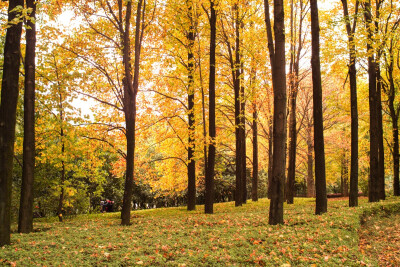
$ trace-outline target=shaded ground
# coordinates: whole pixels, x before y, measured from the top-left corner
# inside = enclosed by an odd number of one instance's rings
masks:
[[[395,215],[381,217],[379,216],[372,218],[366,222],[359,232],[360,237],[359,244],[359,248],[362,254],[375,258],[379,260],[379,266],[400,266],[400,213]]]

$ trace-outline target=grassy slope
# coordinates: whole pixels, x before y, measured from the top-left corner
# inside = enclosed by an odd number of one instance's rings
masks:
[[[358,232],[360,225],[360,214],[367,216],[380,211],[382,205],[389,207],[400,207],[400,199],[393,198],[383,203],[369,204],[362,198],[360,208],[347,208],[347,200],[329,200],[328,213],[321,216],[314,216],[314,201],[307,199],[295,199],[295,205],[285,205],[285,225],[268,226],[268,200],[263,199],[256,203],[250,202],[242,207],[235,208],[233,203],[216,204],[214,215],[204,215],[202,206],[197,206],[197,211],[187,212],[184,207],[139,211],[133,212],[132,226],[120,226],[119,213],[84,215],[60,223],[49,220],[35,221],[36,233],[25,235],[14,233],[12,237],[12,245],[0,248],[0,264],[15,263],[19,266],[38,265],[57,266],[61,265],[74,266],[108,266],[159,265],[184,266],[215,265],[237,265],[298,266],[309,266],[313,264],[328,266],[347,265],[345,266],[376,265],[376,259],[367,258],[358,248]]]

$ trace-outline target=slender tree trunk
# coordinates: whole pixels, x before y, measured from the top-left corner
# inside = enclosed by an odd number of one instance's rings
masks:
[[[4,49],[3,75],[1,93],[0,116],[0,246],[10,244],[10,228],[12,179],[14,148],[16,117],[16,113],[19,91],[19,79],[20,53],[20,44],[22,28],[22,22],[15,24],[10,24],[10,27],[6,29],[6,37]],[[15,12],[10,12],[17,6],[23,6],[23,0],[9,0],[8,17],[9,22],[21,14]]]
[[[373,26],[371,12],[371,7],[370,0],[369,0],[364,3],[364,13],[368,35],[367,37],[368,65],[369,89],[369,99],[370,121],[370,174],[368,182],[368,196],[369,202],[374,202],[379,201],[379,183],[378,179],[379,173],[379,154],[378,125],[377,95],[376,82],[376,63],[374,57],[374,51],[372,46],[373,40]]]
[[[308,133],[307,142],[307,149],[308,147],[307,154],[307,182],[306,180],[307,186],[307,197],[315,197],[315,187],[313,171],[313,165],[314,161],[313,156],[313,150],[314,150],[312,137],[311,134],[311,128],[310,128]]]
[[[215,140],[216,135],[215,114],[215,108],[216,110],[215,101],[215,66],[216,62],[215,58],[216,40],[216,15],[215,4],[214,0],[210,0],[211,15],[210,16],[210,26],[211,30],[210,39],[210,63],[209,86],[209,131],[210,143],[208,149],[208,160],[207,164],[205,182],[205,213],[209,214],[213,214],[214,192],[214,175],[216,147]]]
[[[244,74],[243,61],[241,64],[240,78],[239,76],[240,81],[241,79],[240,94],[240,126],[241,150],[241,168],[242,190],[242,203],[246,205],[247,199],[247,188],[246,165],[246,129],[245,106],[246,102],[245,99],[244,84],[243,80]]]
[[[65,172],[66,174],[65,167],[65,162],[63,161],[60,163],[62,164],[61,175],[60,185],[61,189],[58,201],[57,214],[59,221],[59,222],[63,222],[63,204],[65,196]],[[63,142],[61,152],[63,156],[65,151],[65,146]],[[64,136],[62,128],[61,131],[61,139],[63,140]]]
[[[240,41],[239,18],[239,9],[237,1],[233,7],[235,14],[235,59],[232,72],[234,80],[234,94],[235,98],[234,102],[235,106],[235,132],[236,146],[235,157],[236,173],[235,202],[235,206],[241,206],[243,203],[243,181],[242,177],[243,169],[242,161],[243,151],[242,137],[241,124],[241,94],[240,89],[241,85],[240,72]]]
[[[127,150],[126,159],[126,176],[123,200],[123,204],[121,214],[121,225],[130,225],[130,216],[134,178],[134,163],[135,147],[136,105],[136,97],[138,92],[140,59],[141,46],[143,35],[143,29],[141,24],[142,14],[144,18],[145,1],[139,0],[137,7],[135,30],[135,43],[134,68],[133,81],[132,78],[131,54],[130,47],[130,22],[132,7],[132,1],[127,2],[125,20],[125,29],[123,33],[123,60],[125,75],[123,80],[124,92],[124,109],[126,125]]]
[[[272,182],[272,171],[273,153],[273,138],[272,134],[273,130],[273,125],[272,116],[269,116],[268,122],[269,124],[269,128],[268,133],[269,131],[268,148],[268,190],[267,195],[268,193],[268,198],[271,199],[271,194],[272,186],[271,188]]]
[[[393,127],[392,131],[393,137],[393,172],[394,176],[393,185],[393,192],[394,196],[400,196],[399,174],[399,141],[398,120],[398,116],[394,116],[396,117],[392,117],[392,123]]]
[[[383,133],[382,112],[382,102],[381,98],[382,88],[382,82],[381,75],[380,62],[382,54],[382,50],[379,46],[376,50],[376,57],[375,61],[376,67],[376,78],[377,86],[376,84],[377,94],[376,92],[377,98],[376,102],[377,106],[378,130],[378,163],[379,167],[378,174],[378,198],[384,200],[385,198],[385,178],[384,155]],[[375,28],[375,32],[376,36],[379,36],[379,29],[380,9],[381,5],[385,0],[375,0],[376,7],[375,11],[376,17],[374,20]],[[379,40],[374,41],[378,42]]]
[[[385,195],[385,178],[384,155],[383,135],[382,112],[382,102],[381,98],[382,84],[380,69],[379,59],[380,57],[378,52],[377,60],[378,62],[376,63],[377,67],[376,73],[377,75],[377,104],[378,126],[378,141],[379,139],[378,153],[379,161],[378,159],[379,169],[378,183],[379,199],[380,199],[384,200],[386,196]]]
[[[343,151],[342,165],[341,172],[341,188],[342,196],[346,197],[349,195],[348,192],[348,162],[345,151]]]
[[[208,159],[207,158],[207,138],[206,119],[206,115],[205,100],[205,96],[203,83],[203,79],[201,63],[201,54],[200,39],[199,35],[197,35],[198,43],[199,66],[199,70],[201,93],[202,99],[201,97],[202,105],[202,111],[203,131],[203,136],[204,142],[203,146],[204,162],[204,173],[206,173]]]
[[[396,109],[394,103],[396,95],[393,72],[394,66],[393,43],[393,39],[390,43],[388,54],[389,54],[389,61],[386,57],[387,73],[389,84],[389,89],[387,93],[388,97],[388,103],[392,125],[393,147],[392,146],[393,168],[393,194],[398,197],[400,194],[399,168],[399,140],[398,121],[400,109],[400,105],[398,105]]]
[[[314,129],[314,139],[315,161],[315,174],[316,196],[316,208],[315,213],[318,215],[327,212],[326,178],[325,169],[325,157],[324,146],[323,123],[322,100],[322,88],[321,81],[320,62],[319,21],[317,0],[310,0],[311,10],[311,15],[312,57],[311,61],[312,69],[313,91],[313,107]]]
[[[252,102],[253,110],[252,114],[253,120],[252,125],[253,143],[252,141],[253,149],[253,161],[252,182],[252,189],[251,193],[252,197],[252,201],[258,201],[258,114],[256,96],[256,89],[255,84],[256,74],[256,70],[252,68],[251,75],[252,98],[253,104]]]
[[[350,17],[349,17],[347,0],[342,0],[344,15],[346,23],[346,29],[348,37],[349,57],[349,69],[350,91],[351,120],[351,155],[350,178],[349,206],[354,207],[358,206],[358,117],[357,94],[357,81],[356,58],[356,48],[354,40],[354,36],[356,27],[359,3],[359,1],[357,0],[355,6],[355,17],[353,22],[353,26],[350,25]]]
[[[274,33],[275,45],[274,47],[271,32],[272,32],[269,15],[269,5],[268,0],[265,0],[264,3],[266,19],[268,43],[272,70],[272,79],[274,95],[273,135],[273,154],[272,175],[270,197],[269,224],[274,225],[283,223],[283,213],[284,191],[285,179],[286,157],[286,135],[287,131],[286,118],[286,106],[287,98],[286,93],[285,46],[284,23],[284,5],[282,0],[274,0]]]
[[[285,194],[286,200],[288,204],[293,204],[294,200],[295,169],[296,157],[296,147],[297,143],[296,128],[296,113],[295,84],[294,70],[295,52],[294,21],[294,5],[293,0],[291,0],[290,5],[291,10],[290,13],[290,55],[289,80],[289,142],[288,165],[288,171],[286,189]]]
[[[60,173],[61,177],[60,182],[61,191],[60,192],[57,211],[57,215],[59,219],[59,222],[63,222],[63,204],[65,196],[65,180],[66,176],[65,161],[62,159],[61,163],[62,167]],[[61,91],[59,93],[59,104],[60,128],[61,152],[61,154],[62,158],[64,158],[65,150],[65,143],[64,122],[64,114],[63,103],[63,99]],[[56,69],[57,78],[58,76],[58,70]],[[59,85],[59,90],[61,89]]]
[[[35,57],[36,35],[35,15],[36,9],[36,2],[33,0],[26,0],[27,8],[33,8],[30,16],[33,20],[27,20],[26,39],[25,72],[24,114],[24,131],[23,154],[23,167],[21,192],[18,227],[18,232],[23,233],[29,233],[33,231],[33,187],[35,163]]]
[[[194,71],[194,56],[193,52],[194,48],[195,37],[192,5],[193,5],[192,1],[187,2],[188,7],[188,11],[190,24],[188,36],[187,35],[189,44],[188,49],[188,120],[189,124],[188,133],[188,185],[188,191],[187,210],[195,210],[196,200],[196,163],[194,158],[195,144],[195,126],[194,103],[194,79],[193,75]]]

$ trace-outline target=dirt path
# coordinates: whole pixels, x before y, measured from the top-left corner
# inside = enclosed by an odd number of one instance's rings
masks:
[[[359,232],[360,238],[359,248],[362,253],[367,255],[372,258],[375,258],[379,260],[379,266],[400,266],[400,214],[396,214],[388,217],[379,217],[373,218],[365,223]]]

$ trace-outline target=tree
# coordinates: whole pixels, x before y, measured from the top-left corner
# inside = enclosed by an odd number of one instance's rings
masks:
[[[195,210],[196,198],[196,163],[194,158],[195,146],[195,132],[194,95],[194,55],[195,33],[193,7],[193,1],[190,0],[186,2],[188,10],[189,27],[189,31],[187,35],[188,43],[188,62],[187,66],[188,72],[188,126],[188,182],[188,193],[187,210]]]
[[[357,81],[356,58],[356,49],[354,37],[356,26],[358,13],[359,1],[357,0],[355,4],[355,9],[354,14],[353,25],[352,26],[349,14],[347,0],[342,0],[343,9],[348,40],[349,58],[348,71],[350,83],[350,95],[351,117],[351,151],[350,182],[349,205],[350,207],[354,207],[358,206],[358,119],[357,96]]]
[[[296,38],[296,32],[294,28],[296,27],[294,20],[294,5],[293,0],[291,2],[291,35],[290,53],[289,82],[289,91],[290,95],[289,102],[290,107],[289,120],[289,139],[288,172],[286,191],[286,199],[288,204],[293,204],[296,168],[297,128],[296,112],[297,100],[297,96],[299,88],[299,68],[300,56],[303,45],[302,34],[302,29],[305,12],[302,0],[300,0],[299,25],[298,30],[298,38]],[[297,45],[297,52],[296,49],[296,43]]]
[[[26,7],[32,10],[27,20],[26,41],[25,68],[25,82],[24,105],[24,130],[23,167],[19,215],[18,228],[18,232],[27,233],[32,232],[33,228],[33,187],[35,164],[35,58],[36,36],[35,14],[36,10],[36,2],[33,0],[26,0]]]
[[[216,150],[215,138],[216,136],[215,113],[215,80],[216,62],[215,58],[216,40],[216,11],[215,6],[216,4],[214,0],[210,0],[210,13],[209,18],[211,34],[210,39],[210,52],[209,85],[209,139],[208,154],[206,167],[205,184],[205,213],[211,214],[213,213],[214,191],[215,158]]]
[[[396,197],[400,195],[399,168],[399,139],[398,122],[400,110],[400,106],[396,99],[398,84],[395,78],[395,65],[400,71],[399,50],[398,46],[399,40],[399,36],[395,34],[400,24],[400,19],[397,17],[392,23],[390,19],[391,19],[393,12],[393,7],[391,3],[390,7],[390,11],[387,17],[386,24],[384,27],[384,39],[382,49],[384,56],[384,65],[386,75],[386,79],[382,79],[382,88],[387,96],[387,103],[389,110],[389,114],[392,125],[392,143],[391,152],[393,160],[393,193]],[[397,54],[397,65],[395,63],[396,59],[395,54]]]
[[[320,70],[320,60],[319,21],[317,0],[310,0],[311,10],[311,26],[312,48],[312,57],[311,62],[313,86],[313,106],[314,128],[314,140],[315,162],[315,176],[316,198],[316,208],[315,213],[318,215],[327,212],[326,178],[325,169],[325,157],[323,127],[322,97],[321,71]]]
[[[379,182],[378,178],[379,174],[379,154],[378,125],[377,92],[377,88],[376,81],[377,83],[376,70],[376,64],[374,56],[373,43],[373,29],[374,25],[372,21],[371,8],[371,1],[369,0],[364,2],[364,9],[365,25],[368,33],[367,40],[368,68],[369,100],[370,124],[370,174],[368,182],[368,196],[369,202],[374,202],[379,201]]]
[[[123,84],[124,94],[122,99],[124,104],[124,111],[126,126],[127,152],[126,155],[126,176],[123,203],[121,214],[121,225],[130,225],[130,215],[133,185],[134,162],[135,148],[135,142],[136,108],[137,110],[136,97],[138,92],[139,82],[140,51],[143,38],[143,30],[141,24],[142,17],[144,15],[146,0],[139,0],[137,4],[135,30],[134,59],[133,78],[132,75],[130,37],[130,20],[132,9],[132,2],[130,1],[126,4],[125,27],[123,31],[123,37],[121,41],[123,49],[123,55],[124,75]]]
[[[20,58],[21,54],[20,49],[20,44],[22,28],[22,24],[20,16],[24,4],[22,0],[10,0],[8,10],[8,22],[9,26],[6,31],[6,36],[4,52],[3,75],[1,93],[0,116],[0,247],[10,243],[10,224],[11,194],[14,151],[15,128],[16,122],[16,113],[19,91],[19,76]]]
[[[264,0],[264,5],[265,11],[269,53],[272,72],[272,78],[274,97],[273,130],[273,151],[272,174],[270,196],[269,224],[274,225],[283,223],[283,212],[284,190],[285,178],[286,156],[285,149],[286,151],[286,100],[287,102],[286,89],[285,50],[284,19],[284,5],[282,0],[274,0],[274,39],[272,36],[272,30],[269,11],[269,5],[268,0]]]

